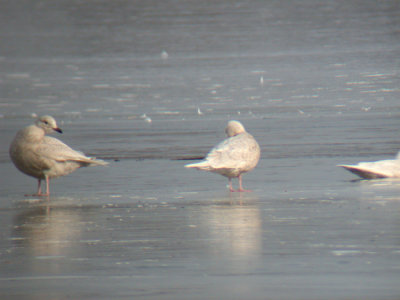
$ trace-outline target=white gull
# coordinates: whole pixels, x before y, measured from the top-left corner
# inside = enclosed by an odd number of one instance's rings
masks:
[[[103,161],[88,157],[81,153],[74,150],[64,143],[57,139],[45,135],[56,131],[62,134],[62,130],[58,127],[54,118],[50,116],[41,116],[35,123],[20,130],[16,135],[10,146],[9,151],[11,159],[16,167],[22,172],[38,179],[38,188],[36,196],[47,196],[50,194],[49,185],[49,179],[55,178],[66,175],[81,167],[97,165],[106,165],[107,163]],[[41,191],[41,180],[46,180],[46,192],[44,195]]]
[[[355,174],[365,179],[391,178],[400,178],[400,152],[399,152],[396,159],[390,160],[382,160],[374,162],[361,162],[356,165],[339,165],[337,166],[342,167]]]
[[[228,137],[228,138],[217,145],[211,150],[202,162],[185,165],[185,167],[208,171],[220,174],[228,178],[229,182],[229,188],[231,192],[235,191],[232,186],[232,178],[238,178],[239,182],[239,187],[238,192],[247,191],[242,188],[242,174],[250,171],[256,167],[260,157],[260,148],[256,140],[251,134],[247,133],[243,125],[237,121],[229,121],[225,131]]]

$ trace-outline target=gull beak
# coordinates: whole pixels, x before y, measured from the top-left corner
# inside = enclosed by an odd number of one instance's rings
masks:
[[[61,129],[57,127],[58,128],[53,128],[53,130],[59,132],[61,135],[63,133]]]

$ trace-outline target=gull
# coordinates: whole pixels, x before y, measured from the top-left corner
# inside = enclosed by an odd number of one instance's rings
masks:
[[[18,170],[25,174],[38,179],[38,188],[36,196],[50,196],[49,183],[49,179],[55,178],[66,175],[81,167],[100,165],[106,165],[106,162],[85,156],[84,154],[74,150],[60,140],[45,135],[54,132],[63,133],[53,117],[47,115],[39,117],[35,123],[18,131],[10,146],[9,150],[10,158]],[[46,193],[42,193],[41,188],[41,180],[46,180]]]
[[[247,133],[243,125],[238,121],[233,120],[228,122],[225,132],[229,137],[217,145],[210,151],[205,159],[202,162],[185,165],[186,168],[193,168],[217,173],[228,178],[229,182],[229,190],[232,192],[245,192],[242,186],[242,174],[250,171],[255,168],[258,163],[260,156],[260,148],[256,140],[251,134]],[[232,186],[232,178],[238,178],[239,184],[239,190],[234,190]]]
[[[396,159],[388,160],[382,160],[374,162],[361,162],[356,165],[339,165],[337,166],[342,167],[351,172],[365,179],[391,178],[400,178],[400,151],[397,155]]]

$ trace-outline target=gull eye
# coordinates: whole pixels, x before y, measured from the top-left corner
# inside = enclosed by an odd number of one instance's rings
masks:
[[[48,121],[44,121],[45,124],[48,125]]]

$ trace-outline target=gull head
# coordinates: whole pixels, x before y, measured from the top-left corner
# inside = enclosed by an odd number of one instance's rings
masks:
[[[62,133],[62,131],[57,125],[56,120],[52,117],[48,115],[43,116],[39,117],[35,124],[44,130],[46,134],[52,133],[54,131],[58,131],[56,132]]]
[[[227,126],[225,129],[225,133],[226,133],[228,137],[232,137],[244,132],[245,132],[245,128],[244,127],[239,121],[232,120],[230,121],[229,121]]]

